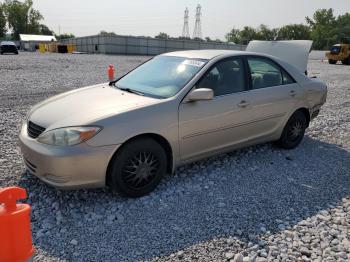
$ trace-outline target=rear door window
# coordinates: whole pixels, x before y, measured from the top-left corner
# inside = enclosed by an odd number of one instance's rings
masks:
[[[283,83],[283,77],[281,72],[278,66],[277,66],[268,60],[263,58],[248,58],[248,63],[250,70],[251,77],[252,83],[252,89],[257,89],[275,86],[282,85]]]

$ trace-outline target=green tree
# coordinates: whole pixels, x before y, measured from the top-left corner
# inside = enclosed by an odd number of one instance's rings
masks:
[[[99,35],[104,36],[117,36],[117,34],[113,32],[108,32],[103,30],[101,31],[100,31]]]
[[[6,31],[7,33],[6,26],[7,22],[4,10],[4,8],[3,4],[0,4],[0,38],[2,38],[6,36]]]
[[[64,33],[66,34],[56,35],[55,36],[57,40],[60,40],[74,38],[75,38],[75,35],[74,34],[70,34]]]
[[[194,37],[196,38],[193,38],[193,40],[198,41],[206,41],[203,39],[198,37]]]
[[[40,34],[40,22],[43,18],[39,11],[34,9],[32,0],[26,0],[22,2],[15,0],[6,0],[4,4],[4,9],[8,24],[9,29],[13,31],[13,36],[15,39],[19,39],[19,34]]]
[[[277,35],[277,29],[270,29],[267,25],[261,24],[258,28],[255,36],[257,40],[266,40],[270,41],[275,39]]]
[[[210,37],[206,37],[203,39],[207,42],[217,43],[221,43],[223,42],[219,39],[217,38],[215,39],[211,39]]]
[[[230,32],[226,34],[225,39],[226,37],[227,42],[239,43],[240,41],[240,36],[239,38],[240,31],[239,29],[233,28]]]
[[[189,40],[192,38],[188,37],[179,36],[177,39],[184,40]]]
[[[278,32],[278,39],[283,40],[309,40],[311,37],[310,33],[311,35],[310,29],[307,25],[301,24],[289,24],[291,25],[287,25],[280,28]]]
[[[333,9],[331,8],[329,9],[323,9],[317,10],[314,14],[312,18],[306,17],[306,20],[309,25],[311,29],[311,39],[313,40],[315,49],[324,49],[329,47],[337,42],[337,32],[336,19],[333,13]]]
[[[155,38],[162,39],[168,39],[171,37],[169,35],[163,32],[161,32],[156,36],[155,37]]]
[[[337,42],[341,42],[343,38],[348,37],[350,37],[350,13],[346,13],[343,15],[338,16],[337,21],[336,19],[337,29]]]
[[[54,35],[54,32],[47,27],[46,25],[42,24],[40,26],[40,34],[45,35]]]
[[[239,36],[240,41],[238,42],[241,44],[247,44],[252,40],[260,39],[259,38],[258,31],[254,28],[249,26],[245,26],[243,29],[243,30],[240,31]]]
[[[208,42],[212,42],[213,40],[209,37],[205,37],[205,41]]]

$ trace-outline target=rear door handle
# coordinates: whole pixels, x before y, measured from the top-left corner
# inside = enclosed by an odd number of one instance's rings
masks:
[[[239,107],[244,108],[248,106],[249,104],[247,101],[243,100],[238,104]]]
[[[290,91],[290,96],[294,97],[296,94],[297,93],[293,90]]]

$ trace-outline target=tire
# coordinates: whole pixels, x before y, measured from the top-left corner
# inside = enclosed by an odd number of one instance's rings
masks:
[[[300,111],[296,111],[290,118],[287,123],[283,130],[282,134],[280,138],[277,142],[277,144],[281,147],[285,149],[292,149],[298,146],[301,142],[304,136],[306,127],[307,127],[307,119],[304,113]]]
[[[330,59],[328,60],[329,64],[336,64],[338,62],[335,60]]]
[[[342,64],[345,65],[349,65],[350,63],[350,57],[347,58],[343,60],[342,59]]]
[[[125,196],[134,198],[143,196],[153,191],[157,187],[166,171],[167,163],[166,153],[163,147],[153,139],[149,138],[141,138],[132,141],[123,146],[119,152],[115,155],[111,161],[107,181],[108,185],[114,190]]]

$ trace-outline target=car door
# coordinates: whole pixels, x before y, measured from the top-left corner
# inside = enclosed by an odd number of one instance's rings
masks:
[[[246,126],[241,123],[248,121],[245,117],[247,93],[247,83],[244,63],[242,58],[229,58],[220,61],[213,65],[203,77],[199,81],[194,88],[212,88],[214,93],[214,98],[210,100],[192,102],[185,99],[179,106],[179,136],[181,160],[186,160],[196,158],[214,151],[218,151],[233,144],[237,141],[241,140],[244,135]]]
[[[285,117],[293,111],[301,94],[301,90],[296,82],[282,67],[272,60],[268,58],[259,56],[254,56],[250,57],[247,57],[247,62],[250,76],[251,88],[247,95],[247,99],[250,104],[250,114],[254,116],[254,121],[251,123],[249,132],[250,138],[248,139],[254,139],[265,136],[267,137],[273,135],[274,133],[284,121]]]

